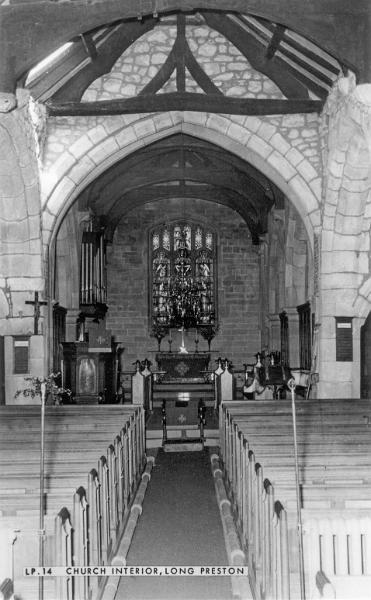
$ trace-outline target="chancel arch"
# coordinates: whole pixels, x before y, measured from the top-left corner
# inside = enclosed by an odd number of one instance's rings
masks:
[[[44,229],[46,246],[53,239],[58,226],[66,213],[78,197],[87,198],[85,190],[96,181],[99,190],[99,179],[106,169],[115,168],[119,160],[128,160],[137,153],[150,147],[151,144],[160,143],[176,135],[190,136],[194,139],[202,140],[218,149],[226,148],[230,154],[249,164],[278,190],[277,198],[282,192],[296,208],[305,228],[309,249],[313,243],[313,225],[318,223],[319,208],[317,179],[317,173],[299,151],[289,155],[285,141],[279,135],[278,142],[283,146],[283,154],[279,152],[273,128],[264,122],[260,123],[255,119],[246,119],[243,126],[225,117],[192,113],[166,115],[158,115],[140,120],[136,127],[132,124],[115,135],[108,134],[101,125],[90,132],[92,138],[98,131],[102,141],[88,150],[85,156],[80,159],[73,156],[75,148],[79,148],[78,154],[81,154],[84,142],[84,137],[63,153],[55,167],[64,172],[59,183],[54,185],[49,198],[45,197],[44,222],[48,226]],[[158,187],[159,196],[133,193],[132,198],[128,195],[128,208],[140,206],[142,202],[152,201],[165,192]],[[237,204],[222,193],[219,197],[219,201],[230,205],[248,219],[245,203],[240,198]],[[50,165],[49,173],[45,173],[45,183],[55,181],[54,165]],[[200,192],[187,185],[183,191],[196,199]],[[279,341],[272,332],[275,326],[268,322],[267,327],[276,346],[279,347]],[[165,197],[174,196],[173,186],[168,186]],[[211,200],[215,200],[215,194],[208,195],[200,195]],[[299,158],[302,168],[299,172],[295,166]],[[288,305],[282,296],[280,308]],[[272,146],[266,141],[267,133],[272,139]],[[295,123],[290,117],[288,132]],[[53,212],[54,228],[49,229]],[[261,343],[260,336],[255,342],[258,347]],[[270,197],[272,190],[268,189],[264,191]],[[255,243],[261,232],[257,229]],[[245,144],[239,143],[241,139],[245,140]],[[120,207],[120,196],[117,203]]]
[[[320,222],[320,196],[321,190],[319,175],[309,164],[304,155],[298,149],[291,153],[281,134],[275,139],[276,128],[254,118],[245,118],[243,125],[227,117],[198,113],[168,113],[142,118],[136,123],[123,128],[121,120],[113,121],[117,123],[116,127],[110,125],[110,132],[106,132],[103,125],[96,126],[88,134],[84,132],[79,139],[61,154],[57,162],[44,169],[41,176],[42,205],[43,203],[44,244],[48,244],[55,234],[56,228],[71,205],[82,190],[108,168],[123,158],[156,141],[175,134],[181,133],[202,139],[223,148],[245,160],[271,180],[294,204],[302,218],[311,244],[313,243],[313,230]],[[272,139],[271,145],[266,141],[267,135]],[[47,148],[44,162],[48,164]],[[292,126],[288,126],[288,131],[295,126],[295,120]],[[95,138],[99,140],[95,143],[91,141]]]

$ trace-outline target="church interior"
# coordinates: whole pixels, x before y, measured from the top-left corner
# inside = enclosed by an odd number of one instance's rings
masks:
[[[369,0],[258,0],[0,0],[0,557],[0,600],[166,600],[308,600],[314,598],[367,599],[371,588],[371,100],[371,8]],[[153,568],[175,570],[159,578]],[[96,569],[78,576],[70,569]],[[185,567],[211,570],[196,575]],[[128,571],[147,565],[148,573]]]

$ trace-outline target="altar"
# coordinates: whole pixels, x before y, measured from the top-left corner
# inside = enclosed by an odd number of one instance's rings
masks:
[[[160,352],[156,354],[156,361],[159,370],[166,372],[162,378],[162,382],[204,382],[204,375],[203,371],[207,370],[210,362],[210,354],[205,352],[189,353]]]

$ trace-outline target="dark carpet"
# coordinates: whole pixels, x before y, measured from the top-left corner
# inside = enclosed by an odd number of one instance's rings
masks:
[[[143,505],[143,512],[138,522],[127,558],[127,565],[134,566],[154,565],[165,566],[228,565],[220,516],[210,466],[209,452],[205,450],[201,452],[166,453],[162,449],[157,456]],[[232,596],[230,577],[212,577],[178,576],[142,577],[121,577],[116,600],[144,600],[148,599],[161,600],[169,599],[180,600],[230,600]]]

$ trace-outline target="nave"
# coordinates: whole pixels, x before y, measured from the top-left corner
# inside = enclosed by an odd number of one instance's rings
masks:
[[[0,0],[0,352],[1,546],[0,587],[5,598],[17,596],[24,600],[102,600],[103,593],[117,594],[103,576],[22,578],[23,564],[104,566],[127,557],[157,474],[151,452],[157,448],[212,452],[210,459],[222,514],[238,532],[235,558],[248,565],[250,590],[256,600],[364,595],[370,576],[370,463],[369,431],[371,387],[371,6],[369,0],[197,0],[32,0]],[[282,389],[280,376],[290,370],[304,384],[297,402],[297,445],[288,390]],[[202,386],[213,373],[226,379],[228,391],[208,381],[207,393],[187,397],[186,380]],[[60,406],[40,407],[40,382],[50,385]],[[154,378],[159,406],[143,401],[143,385],[148,389]],[[159,386],[179,383],[182,407]],[[22,394],[26,379],[36,385]],[[221,390],[228,395],[206,401]],[[228,367],[217,363],[228,355]]]
[[[146,448],[144,409],[133,405],[107,406],[51,406],[46,409],[43,515],[46,534],[43,546],[43,564],[47,566],[77,565],[245,565],[249,568],[248,586],[238,578],[237,585],[216,577],[210,579],[213,598],[291,599],[325,597],[359,600],[367,597],[371,579],[371,537],[370,494],[371,442],[369,432],[371,401],[296,399],[299,488],[299,508],[297,504],[291,406],[289,400],[262,400],[226,401],[219,408],[219,446],[208,446],[192,452],[166,452],[166,447]],[[2,565],[1,579],[13,579],[15,598],[32,600],[40,597],[36,578],[22,577],[22,566],[39,564],[39,433],[39,408],[22,406],[22,418],[18,407],[1,407],[1,552],[9,560]],[[206,598],[203,578],[157,578],[151,585],[152,578],[44,577],[44,599],[71,600],[173,597],[186,600]],[[303,549],[303,579],[301,583],[297,508],[300,512]],[[24,426],[20,434],[19,418]]]
[[[167,453],[162,450],[156,456],[150,484],[143,505],[143,513],[138,523],[127,557],[127,565],[167,565],[171,566],[198,565],[228,566],[228,559],[224,541],[222,524],[218,507],[212,475],[210,458],[212,453],[206,450],[197,452],[171,452]],[[230,577],[180,577],[142,577],[122,578],[115,597],[119,600],[125,598],[133,600],[157,599],[162,600],[173,598],[182,599],[198,598],[208,600],[230,600],[233,596]]]

